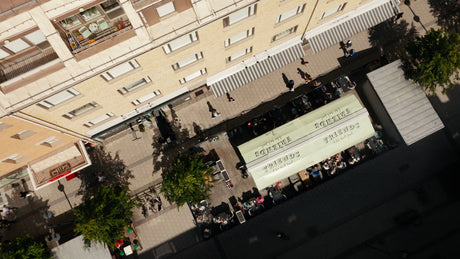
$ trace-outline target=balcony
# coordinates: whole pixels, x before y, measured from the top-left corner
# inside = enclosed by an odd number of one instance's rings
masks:
[[[69,45],[72,51],[72,53],[76,54],[86,50],[98,44],[111,39],[128,31],[132,30],[132,26],[128,19],[123,21],[115,22],[111,25],[106,21],[102,21],[101,23],[91,23],[88,27],[82,26],[79,30],[75,31],[67,37]]]
[[[0,83],[6,82],[16,78],[22,75],[30,73],[45,65],[46,64],[59,59],[57,55],[52,48],[46,48],[46,49],[34,52],[16,59],[5,62],[0,63]]]

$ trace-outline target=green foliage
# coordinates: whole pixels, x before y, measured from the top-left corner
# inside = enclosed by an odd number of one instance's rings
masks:
[[[161,191],[170,202],[176,203],[179,207],[187,203],[197,203],[207,198],[212,185],[211,181],[213,169],[204,164],[202,158],[197,155],[183,154],[179,154],[175,159],[171,167],[163,174],[163,183]]]
[[[28,235],[24,237],[19,237],[14,240],[2,242],[0,245],[0,257],[3,258],[28,259],[34,258],[45,259],[52,258],[51,254],[47,247],[42,243],[37,242],[31,237]]]
[[[460,58],[460,34],[447,34],[442,29],[436,30],[431,29],[426,35],[417,38],[409,43],[406,49],[409,55],[404,61],[406,74],[415,81],[430,92],[434,94],[437,86],[442,87],[444,92],[449,88],[454,86],[453,80],[459,80]]]
[[[75,232],[84,236],[86,245],[90,246],[92,241],[105,244],[113,248],[115,240],[123,239],[124,233],[124,228],[130,225],[133,214],[132,209],[135,205],[135,202],[131,200],[129,195],[126,190],[113,189],[106,187],[100,187],[93,198],[86,198],[82,204],[74,208],[73,211],[76,217],[76,225]]]

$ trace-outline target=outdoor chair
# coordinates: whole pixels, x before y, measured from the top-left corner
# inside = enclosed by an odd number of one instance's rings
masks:
[[[109,24],[107,22],[104,18],[101,18],[96,21],[96,22],[98,25],[100,30],[102,31],[109,28]]]
[[[82,35],[84,39],[88,39],[92,34],[90,30],[85,26],[82,27],[78,30],[81,35]]]

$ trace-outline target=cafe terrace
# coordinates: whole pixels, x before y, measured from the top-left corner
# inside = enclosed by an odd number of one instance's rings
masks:
[[[245,161],[249,172],[252,176],[258,189],[262,189],[326,159],[350,147],[375,135],[373,127],[368,112],[351,90],[348,94],[296,119],[239,146],[238,148]]]

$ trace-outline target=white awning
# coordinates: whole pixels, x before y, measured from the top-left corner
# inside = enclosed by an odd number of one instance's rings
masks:
[[[305,37],[309,42],[313,52],[316,53],[349,38],[353,35],[370,28],[394,16],[400,12],[399,7],[399,0],[376,0],[368,4],[362,6],[320,26],[308,31],[305,35]]]
[[[277,47],[255,56],[212,77],[208,78],[208,84],[216,97],[220,96],[272,72],[284,66],[297,60],[305,55],[305,54],[299,38],[294,39],[295,44],[281,50]]]
[[[367,74],[367,75],[376,92],[406,144],[410,145],[443,128],[444,126],[438,115],[432,106],[421,87],[412,81],[405,79],[404,72],[401,68],[402,62],[398,60]]]
[[[362,105],[354,93],[350,93],[328,104],[298,118],[273,130],[241,145],[238,148],[246,163],[249,172],[252,176],[258,188],[262,189],[275,183],[348,148],[373,136],[375,133],[367,111]]]

